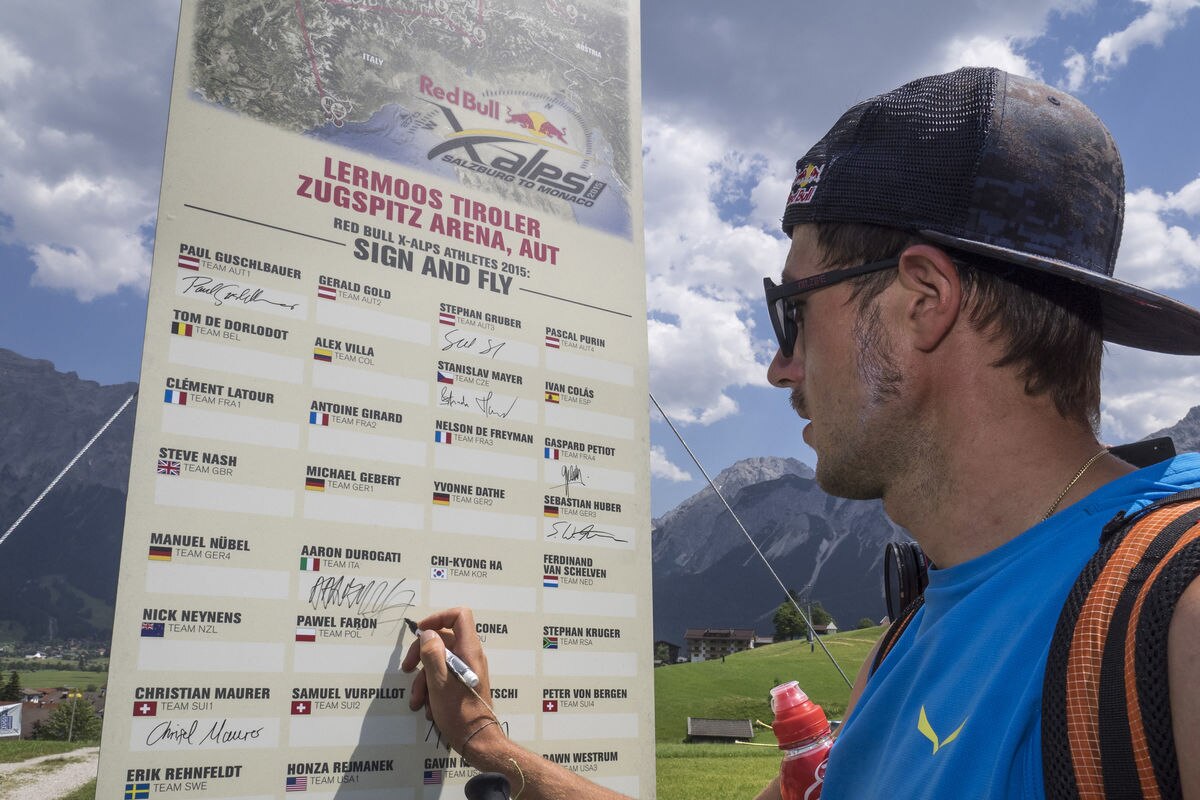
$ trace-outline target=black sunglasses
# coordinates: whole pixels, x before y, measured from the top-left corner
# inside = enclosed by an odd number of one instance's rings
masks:
[[[768,276],[763,279],[765,296],[769,315],[778,341],[781,354],[788,359],[792,356],[798,334],[797,305],[792,298],[840,283],[852,278],[897,266],[901,257],[896,257],[861,265],[819,273],[799,280],[778,285]]]

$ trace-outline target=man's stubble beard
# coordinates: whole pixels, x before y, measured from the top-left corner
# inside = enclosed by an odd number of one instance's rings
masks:
[[[856,367],[866,400],[856,411],[842,419],[820,421],[824,442],[818,456],[815,479],[827,494],[850,499],[877,499],[883,497],[889,484],[911,455],[912,437],[903,413],[903,374],[895,361],[892,343],[882,322],[879,304],[875,302],[857,315],[852,331],[855,348]],[[791,400],[793,408],[803,415],[807,407],[802,391],[793,390]]]

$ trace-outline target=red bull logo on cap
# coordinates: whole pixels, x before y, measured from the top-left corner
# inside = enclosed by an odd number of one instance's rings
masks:
[[[816,165],[812,163],[808,163],[799,168],[787,200],[787,206],[796,203],[807,203],[811,201],[815,193],[824,165]]]

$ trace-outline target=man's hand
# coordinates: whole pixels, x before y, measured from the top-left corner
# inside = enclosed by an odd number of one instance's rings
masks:
[[[420,639],[411,645],[401,665],[403,672],[412,672],[419,662],[423,668],[414,679],[410,693],[409,705],[414,712],[425,706],[427,718],[433,720],[448,744],[465,757],[464,743],[472,736],[472,744],[482,745],[484,739],[493,740],[498,735],[503,739],[503,734],[493,722],[496,718],[490,707],[490,686],[486,657],[476,632],[473,614],[469,608],[456,608],[433,614],[419,621]],[[451,671],[446,662],[447,648],[459,656],[479,676],[480,684],[473,691]],[[484,726],[497,729],[484,731]]]
[[[613,791],[589,782],[580,776],[521,747],[507,738],[490,706],[490,685],[486,658],[476,632],[473,614],[469,608],[456,608],[430,615],[417,624],[421,631],[420,640],[411,645],[401,665],[403,671],[412,672],[420,662],[422,670],[413,680],[409,703],[411,710],[426,709],[426,716],[436,723],[444,739],[472,766],[482,772],[491,771],[505,774],[514,790],[524,800],[627,800]],[[473,692],[450,670],[445,660],[446,649],[452,650],[479,676],[480,682]]]

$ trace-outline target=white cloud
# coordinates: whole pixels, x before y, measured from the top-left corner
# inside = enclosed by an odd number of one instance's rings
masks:
[[[693,476],[670,461],[662,446],[656,445],[651,447],[650,458],[651,477],[664,479],[673,482],[687,482],[693,480]]]
[[[23,54],[17,45],[9,38],[0,33],[0,86],[13,85],[27,77],[33,68],[33,62]]]
[[[38,13],[6,15],[0,37],[0,209],[7,223],[0,231],[0,241],[26,248],[36,267],[32,283],[71,292],[84,302],[129,286],[144,290],[151,257],[143,242],[143,229],[154,220],[178,4],[161,2],[131,5],[50,0],[38,4]]]
[[[765,383],[766,362],[758,360],[752,325],[747,318],[745,303],[731,298],[723,299],[705,295],[702,291],[652,277],[647,288],[652,307],[671,315],[674,319],[651,318],[648,323],[651,385],[656,397],[675,422],[710,424],[737,412],[737,403],[727,394],[731,387]]]
[[[1196,368],[1196,357],[1168,355],[1137,350],[1109,344],[1102,376],[1103,401],[1101,408],[1102,437],[1107,444],[1119,444],[1138,440],[1153,432],[1175,424],[1193,407],[1200,404],[1200,375]]]
[[[764,382],[766,342],[757,339],[752,317],[761,294],[761,277],[780,271],[787,244],[775,232],[786,188],[768,199],[756,193],[745,202],[745,188],[732,190],[747,183],[763,162],[759,155],[733,152],[716,132],[697,126],[682,127],[648,114],[644,126],[647,219],[646,242],[648,285],[650,371],[654,393],[674,421],[708,425],[736,412],[737,404],[728,393],[731,388]],[[746,212],[744,222],[723,221],[717,205],[735,199]],[[755,202],[761,197],[770,205],[775,220],[767,231],[760,223],[766,212]]]
[[[1181,224],[1185,215],[1200,221],[1200,176],[1177,191],[1159,194],[1146,187],[1126,194],[1126,216],[1116,275],[1123,279],[1155,290],[1176,289],[1200,282],[1200,233],[1193,234]]]
[[[1067,58],[1061,64],[1066,69],[1067,73],[1063,86],[1066,90],[1073,93],[1081,90],[1086,80],[1088,68],[1087,56],[1072,49],[1070,49]]]
[[[1148,10],[1122,30],[1103,37],[1097,44],[1092,55],[1092,60],[1097,70],[1103,73],[1126,64],[1132,51],[1144,45],[1161,46],[1167,33],[1183,24],[1188,12],[1200,6],[1200,0],[1139,0]]]
[[[948,71],[966,66],[993,66],[1014,74],[1041,79],[1040,70],[1027,59],[1016,51],[1016,44],[1012,38],[998,38],[986,35],[976,35],[967,39],[957,38],[951,39],[945,44],[944,59],[937,71]]]

